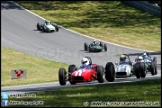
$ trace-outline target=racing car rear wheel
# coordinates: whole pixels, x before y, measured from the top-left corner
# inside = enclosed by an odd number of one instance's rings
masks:
[[[88,44],[86,43],[84,43],[84,50],[87,51],[88,49]]]
[[[97,79],[99,83],[103,83],[104,81],[103,74],[104,76],[104,68],[101,66],[97,66]]]
[[[37,25],[37,30],[40,30],[40,26],[38,22]]]
[[[102,42],[100,42],[100,46],[103,47],[104,46]]]
[[[59,71],[59,81],[60,85],[66,85],[66,72],[65,68],[60,68]]]
[[[145,69],[145,63],[143,62],[138,62],[140,63],[136,63],[134,67],[134,72],[137,78],[141,78],[139,77],[145,78],[146,74]]]
[[[154,57],[153,60],[155,67],[155,75],[157,75],[157,59],[158,58]]]
[[[104,50],[107,51],[107,47],[105,43],[104,46]]]
[[[92,50],[90,44],[88,48],[89,50],[89,52],[94,52],[94,50]]]
[[[45,27],[42,27],[42,31],[45,32],[46,32],[46,31]]]
[[[112,62],[108,62],[105,67],[105,79],[110,82],[113,82],[115,79],[115,70],[114,66]]]
[[[71,76],[73,72],[77,69],[75,65],[70,65],[68,68],[68,79],[70,84],[73,85],[77,83],[75,81],[74,83],[71,79]]]

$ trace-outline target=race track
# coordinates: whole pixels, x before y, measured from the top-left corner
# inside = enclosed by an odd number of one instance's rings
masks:
[[[129,48],[117,45],[116,45],[106,42],[108,48],[108,52],[94,53],[89,53],[85,51],[83,46],[85,42],[90,43],[94,40],[93,39],[74,32],[72,32],[60,26],[60,28],[59,32],[49,33],[43,33],[37,30],[36,25],[38,21],[40,23],[45,21],[41,18],[32,14],[24,9],[16,5],[12,2],[6,1],[2,1],[1,4],[1,38],[2,46],[14,49],[27,54],[43,58],[50,60],[61,62],[69,64],[76,64],[76,66],[80,66],[81,64],[81,58],[85,56],[89,56],[92,58],[92,62],[95,63],[105,66],[107,62],[112,62],[114,63],[119,61],[119,57],[115,55],[118,55],[116,54],[128,53],[132,53],[143,52],[143,51],[136,49]],[[53,82],[51,83],[40,84],[32,85],[21,86],[11,87],[1,87],[2,91],[15,92],[27,92],[32,91],[49,90],[58,88],[63,87],[58,84],[58,82]],[[148,74],[145,79],[151,78],[152,79],[161,77],[161,55],[153,55],[157,57],[159,67],[158,68],[158,75],[152,76]],[[116,79],[113,83],[118,82],[123,82],[140,80],[133,77],[129,77],[131,78]],[[96,82],[91,82],[90,85],[97,84],[99,84]],[[81,83],[75,86],[79,86],[86,85]],[[134,60],[136,56],[132,57],[131,56],[131,60]],[[65,87],[71,87],[70,83]],[[110,83],[108,82],[104,82],[108,84]]]

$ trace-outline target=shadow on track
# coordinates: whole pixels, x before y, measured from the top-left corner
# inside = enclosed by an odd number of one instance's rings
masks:
[[[9,1],[1,1],[1,10],[15,9],[24,10],[24,8],[17,6],[13,3]]]

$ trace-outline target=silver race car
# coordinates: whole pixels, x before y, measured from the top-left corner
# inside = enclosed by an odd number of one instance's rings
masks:
[[[157,58],[155,57],[153,57],[153,60],[150,55],[158,55],[162,53],[160,52],[143,52],[145,53],[141,53],[127,54],[122,54],[120,58],[121,59],[123,59],[123,62],[115,63],[116,65],[115,69],[115,73],[116,77],[128,77],[134,75],[137,77],[135,78],[145,78],[147,73],[150,72],[152,76],[153,75],[157,75],[158,71],[157,70]],[[136,57],[134,62],[133,63],[130,59],[129,56],[137,56],[137,59]]]
[[[133,75],[133,61],[132,63],[128,55],[124,54],[123,53],[120,57],[121,62],[120,60],[120,62],[116,62],[115,65],[115,75],[117,78],[122,77],[129,77]],[[123,58],[123,62],[122,60]]]

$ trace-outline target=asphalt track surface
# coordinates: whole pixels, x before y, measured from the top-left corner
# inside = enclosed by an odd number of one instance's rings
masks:
[[[60,26],[59,32],[49,33],[45,33],[38,31],[37,30],[36,26],[37,22],[42,23],[44,22],[44,19],[32,14],[23,8],[16,5],[12,2],[6,1],[2,1],[4,2],[1,2],[1,38],[2,46],[5,47],[11,48],[30,55],[38,57],[47,59],[49,60],[61,62],[69,64],[75,64],[76,66],[80,66],[81,64],[81,58],[85,56],[89,56],[92,58],[92,62],[101,65],[105,66],[107,62],[112,62],[114,63],[119,61],[119,56],[117,56],[117,55],[125,53],[139,53],[144,51],[136,49],[135,49],[122,46],[113,44],[108,42],[102,41],[102,42],[107,44],[108,50],[107,52],[93,53],[91,53],[84,51],[84,42],[91,43],[94,39],[87,36],[82,36],[84,35],[65,29],[64,27]],[[100,84],[96,81],[92,82],[86,83],[79,83],[75,85],[71,85],[67,82],[67,86],[60,86],[58,82],[55,82],[39,84],[25,85],[19,86],[1,87],[2,92],[7,91],[5,92],[14,93],[21,93],[38,91],[45,90],[52,90],[64,87],[68,87],[88,85],[96,85]],[[111,82],[104,81],[106,82],[102,84],[107,84],[116,83],[136,81],[141,80],[150,79],[161,78],[161,55],[153,55],[152,57],[156,56],[158,61],[158,75],[152,76],[149,74],[146,75],[146,78],[142,79],[136,79],[136,77],[120,78],[116,78],[114,82],[109,83]],[[133,57],[130,57],[133,62],[136,56],[131,56]]]

